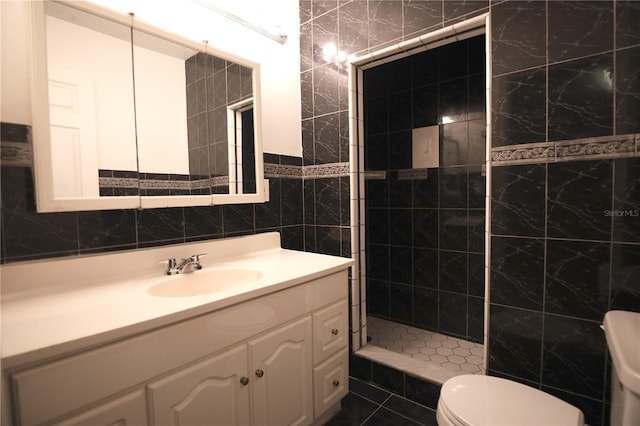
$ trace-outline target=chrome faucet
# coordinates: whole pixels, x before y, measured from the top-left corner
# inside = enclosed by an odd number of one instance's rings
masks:
[[[200,257],[206,255],[206,253],[202,253],[200,254],[196,254],[186,258],[184,258],[178,263],[175,258],[171,258],[160,261],[160,263],[166,262],[167,266],[166,275],[172,275],[184,273],[186,269],[190,266],[195,270],[199,270],[203,268],[200,262]]]

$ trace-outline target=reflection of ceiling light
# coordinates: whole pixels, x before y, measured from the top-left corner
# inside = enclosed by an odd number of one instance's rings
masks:
[[[328,43],[322,48],[323,59],[327,62],[331,62],[344,63],[347,61],[348,57],[347,53],[343,51],[339,51],[334,43]]]
[[[447,116],[443,116],[442,119],[442,124],[454,123],[451,117]]]
[[[602,72],[602,77],[604,81],[606,86],[608,89],[612,89],[613,87],[612,74],[610,69],[603,69]]]

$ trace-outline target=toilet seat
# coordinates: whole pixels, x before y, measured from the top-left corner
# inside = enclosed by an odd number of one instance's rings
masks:
[[[495,377],[479,375],[461,375],[448,380],[442,387],[438,406],[438,415],[446,419],[451,425],[462,426],[503,425],[508,426],[522,425],[535,426],[543,425],[550,426],[584,426],[584,418],[582,412],[577,408],[553,396],[528,386],[516,382]]]

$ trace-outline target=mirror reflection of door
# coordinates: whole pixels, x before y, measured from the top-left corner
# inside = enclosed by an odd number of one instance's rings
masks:
[[[227,112],[227,119],[229,123],[229,129],[228,138],[230,142],[229,159],[229,192],[232,194],[250,194],[256,192],[255,149],[254,140],[253,99],[249,98],[228,106]]]
[[[46,2],[46,41],[51,151],[53,175],[52,179],[54,196],[58,198],[75,197],[97,197],[100,193],[99,178],[114,170],[137,171],[130,38],[130,29],[123,25],[53,2]]]

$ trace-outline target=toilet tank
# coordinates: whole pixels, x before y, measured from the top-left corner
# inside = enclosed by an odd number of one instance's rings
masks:
[[[610,422],[611,426],[634,425],[640,425],[640,313],[621,311],[610,311],[605,314],[603,325],[612,362],[611,395],[611,411]]]

